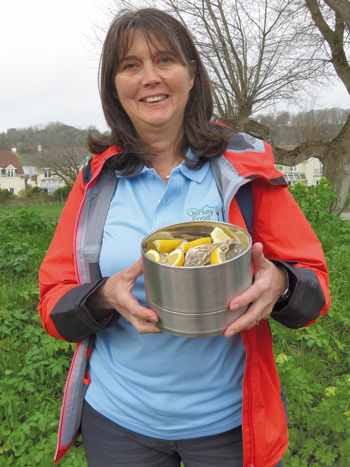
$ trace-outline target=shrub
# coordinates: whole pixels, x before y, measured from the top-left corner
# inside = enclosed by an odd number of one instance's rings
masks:
[[[41,187],[35,186],[29,190],[30,194],[39,193],[43,192],[42,191],[42,189],[40,188]]]
[[[276,363],[288,402],[291,421],[289,431],[290,444],[284,457],[285,467],[323,467],[327,466],[346,467],[350,465],[350,315],[350,224],[334,213],[333,204],[334,195],[328,181],[324,181],[313,191],[299,185],[292,188],[292,192],[323,244],[329,270],[332,305],[328,315],[322,317],[312,326],[296,330],[288,329],[271,320]],[[52,467],[55,452],[60,408],[65,381],[73,351],[73,345],[52,338],[44,332],[37,312],[38,290],[37,271],[52,238],[54,223],[47,217],[44,221],[38,212],[20,209],[16,215],[0,217],[0,450],[1,466],[21,467],[25,466]],[[77,443],[57,465],[61,467],[86,466],[81,443]]]
[[[4,189],[0,189],[0,202],[5,201],[3,200],[9,199],[13,197],[13,193],[12,193],[8,190]]]
[[[271,321],[277,366],[288,403],[291,421],[289,431],[290,443],[284,458],[285,467],[311,466],[316,467],[326,466],[347,467],[350,463],[350,356],[348,351],[350,343],[350,261],[350,222],[343,220],[339,214],[334,214],[336,195],[328,179],[322,179],[320,184],[311,190],[298,183],[290,190],[322,243],[326,258],[330,277],[330,288],[332,303],[329,313],[311,326],[297,330],[291,330]]]

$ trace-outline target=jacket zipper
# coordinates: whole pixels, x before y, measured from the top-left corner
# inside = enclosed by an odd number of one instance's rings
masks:
[[[253,423],[252,404],[251,396],[252,392],[251,377],[251,367],[250,363],[251,359],[251,355],[249,354],[248,368],[246,367],[248,387],[248,417],[249,429],[251,436],[251,463],[247,467],[255,467],[255,439]],[[246,334],[250,349],[251,347],[251,339],[248,331]]]
[[[73,249],[74,267],[76,279],[78,284],[81,285],[81,281],[80,281],[77,263],[76,248],[76,239],[78,227],[80,219],[81,212],[83,208],[86,198],[88,190],[93,182],[99,175],[102,170],[104,165],[107,160],[117,154],[118,153],[113,153],[106,158],[100,166],[97,172],[96,173],[90,180],[87,184],[85,188],[83,198],[79,207],[79,208],[76,219],[73,236]]]

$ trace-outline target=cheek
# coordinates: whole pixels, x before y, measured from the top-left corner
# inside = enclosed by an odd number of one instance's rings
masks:
[[[117,76],[114,82],[116,91],[115,92],[117,97],[119,98],[120,102],[124,101],[126,97],[127,98],[130,97],[130,84],[129,80],[125,79],[126,78]]]

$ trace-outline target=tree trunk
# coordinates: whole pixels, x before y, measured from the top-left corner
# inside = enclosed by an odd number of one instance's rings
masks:
[[[346,123],[335,139],[327,143],[329,150],[326,154],[324,165],[324,176],[333,182],[334,188],[338,195],[338,204],[341,208],[344,204],[348,195],[350,186],[350,113],[346,122]]]
[[[331,157],[327,158],[326,164],[324,164],[324,168],[323,175],[327,178],[333,182],[334,188],[338,195],[338,206],[341,208],[344,204],[348,195],[350,186],[350,163],[349,150],[346,155],[342,150],[338,151]]]

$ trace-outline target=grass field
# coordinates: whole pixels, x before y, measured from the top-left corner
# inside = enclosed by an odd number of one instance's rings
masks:
[[[56,220],[61,215],[62,205],[39,205],[27,207],[0,207],[0,467],[52,467],[63,391],[75,345],[49,337],[44,331],[37,311],[38,295],[38,270],[52,238]],[[301,184],[294,186],[292,192],[322,243],[329,269],[332,304],[328,314],[309,327],[291,330],[270,319],[274,345],[274,355],[280,378],[286,394],[290,413],[289,446],[283,458],[285,467],[350,467],[350,223],[331,213],[329,207],[335,194],[325,180],[311,193]],[[57,463],[57,467],[87,467],[81,440]]]
[[[26,207],[20,206],[0,206],[0,217],[10,215],[15,217],[19,210],[24,209],[27,211],[35,212],[39,213],[44,220],[49,219],[56,222],[58,221],[64,207],[60,204],[53,205],[51,204],[43,204],[45,205],[25,206]]]

